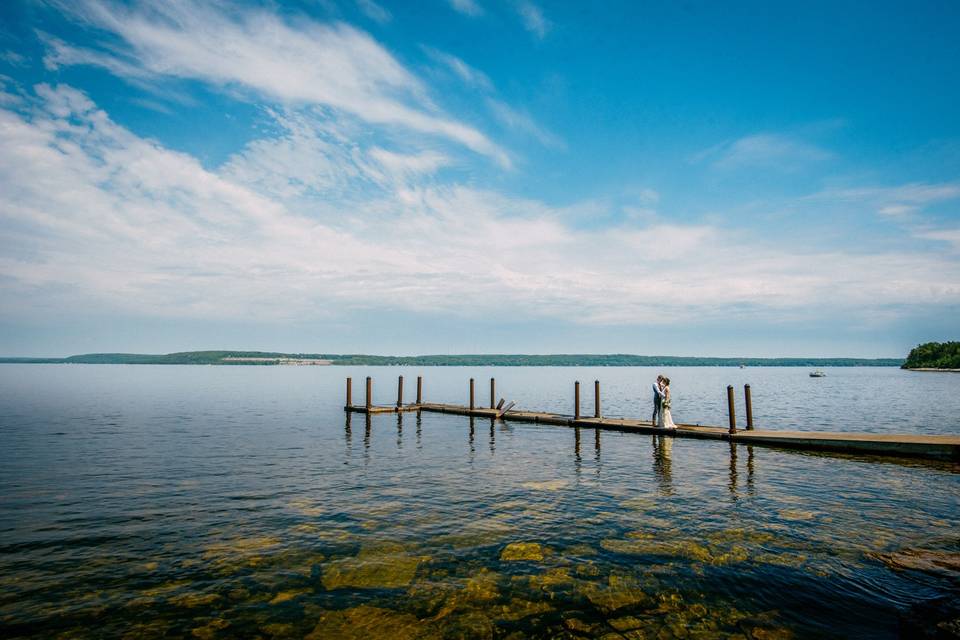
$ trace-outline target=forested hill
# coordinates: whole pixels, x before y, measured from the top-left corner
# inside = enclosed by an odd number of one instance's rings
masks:
[[[389,366],[740,366],[787,366],[810,367],[852,366],[901,366],[903,359],[803,358],[726,358],[704,357],[650,356],[619,354],[498,355],[494,354],[456,355],[388,356],[349,354],[319,354],[246,351],[192,351],[167,354],[141,354],[107,353],[77,355],[64,358],[0,358],[0,363],[139,364],[265,365],[294,364]]]
[[[939,369],[960,369],[960,342],[930,342],[918,346],[911,350],[905,362],[902,367],[906,369],[918,369],[922,368]]]

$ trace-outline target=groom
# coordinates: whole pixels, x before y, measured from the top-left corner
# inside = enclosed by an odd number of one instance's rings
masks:
[[[662,403],[662,396],[661,383],[663,379],[663,375],[658,375],[655,383],[652,384],[654,395],[653,400],[654,406],[651,424],[655,427],[658,423],[658,418],[661,411]]]

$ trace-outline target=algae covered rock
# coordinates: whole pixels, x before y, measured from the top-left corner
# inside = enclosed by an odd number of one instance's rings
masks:
[[[529,542],[515,542],[507,545],[502,551],[500,557],[500,561],[542,561],[544,558],[544,549],[539,543]]]
[[[903,549],[892,553],[873,553],[867,555],[881,561],[889,567],[896,570],[914,570],[956,578],[960,578],[960,553],[925,549]]]
[[[654,602],[652,598],[642,590],[637,580],[631,576],[614,575],[609,576],[607,586],[591,582],[583,584],[579,589],[580,594],[587,598],[592,604],[604,611],[612,612],[625,607],[632,606],[647,608],[653,606]]]
[[[312,632],[305,636],[305,640],[326,640],[334,638],[341,640],[430,640],[440,637],[430,624],[419,620],[413,615],[388,609],[364,605],[344,610],[323,612]]]
[[[400,545],[383,544],[366,547],[356,556],[331,562],[324,568],[322,582],[325,589],[330,590],[347,587],[362,588],[397,588],[409,586],[414,577],[418,567],[425,558],[406,553]]]

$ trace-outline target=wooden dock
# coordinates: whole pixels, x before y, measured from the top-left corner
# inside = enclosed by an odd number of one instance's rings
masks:
[[[398,384],[398,402],[394,405],[372,405],[371,378],[367,378],[367,402],[363,405],[353,405],[351,394],[351,382],[348,377],[345,411],[369,414],[421,411],[569,427],[599,429],[687,438],[725,440],[732,443],[801,450],[960,461],[960,435],[889,434],[767,430],[754,428],[749,386],[745,389],[747,412],[747,429],[737,429],[733,406],[732,386],[727,388],[730,425],[726,428],[720,427],[680,424],[674,429],[658,428],[648,420],[601,416],[599,382],[595,383],[595,414],[589,418],[579,414],[579,383],[575,383],[575,413],[570,415],[506,408],[503,401],[495,405],[495,382],[491,379],[490,407],[480,407],[475,404],[473,379],[470,380],[469,406],[422,402],[422,379],[418,378],[417,403],[403,403],[402,376]]]

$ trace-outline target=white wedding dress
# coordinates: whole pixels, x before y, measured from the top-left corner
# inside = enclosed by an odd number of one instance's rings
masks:
[[[664,398],[662,407],[658,418],[658,422],[657,426],[660,428],[675,429],[676,425],[673,421],[670,408],[670,396],[666,395]]]

